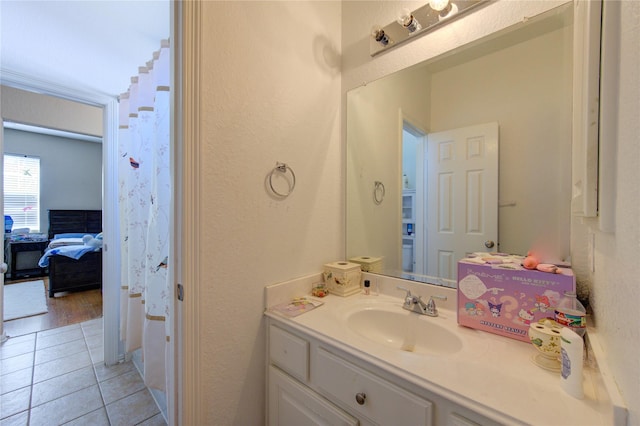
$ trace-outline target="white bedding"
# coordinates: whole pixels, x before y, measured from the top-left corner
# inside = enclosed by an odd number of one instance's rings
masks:
[[[52,249],[64,246],[75,245],[83,245],[83,238],[58,238],[51,241],[48,247],[48,249]]]

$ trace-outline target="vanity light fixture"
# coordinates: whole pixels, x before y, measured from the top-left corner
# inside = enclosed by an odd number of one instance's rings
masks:
[[[389,49],[394,48],[419,37],[441,26],[453,21],[470,12],[481,5],[490,3],[490,0],[424,0],[423,6],[413,11],[406,8],[399,10],[394,21],[385,26],[373,26],[369,40],[370,55],[374,56]]]

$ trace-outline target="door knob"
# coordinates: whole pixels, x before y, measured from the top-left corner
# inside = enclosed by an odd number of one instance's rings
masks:
[[[7,264],[3,262],[3,263],[0,264],[0,272],[1,274],[5,274],[7,272],[8,268]]]
[[[359,405],[364,405],[366,398],[366,394],[364,393],[357,393],[356,396],[356,400]]]
[[[494,241],[488,240],[487,242],[486,240],[484,244],[486,248],[493,248],[495,245]]]

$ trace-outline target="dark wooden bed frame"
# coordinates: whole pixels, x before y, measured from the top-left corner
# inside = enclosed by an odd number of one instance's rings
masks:
[[[88,290],[102,288],[102,251],[87,253],[77,260],[65,256],[57,255],[49,257],[49,297],[53,297],[56,292]],[[49,210],[49,240],[53,239],[55,234],[74,233],[96,234],[102,232],[102,210]]]

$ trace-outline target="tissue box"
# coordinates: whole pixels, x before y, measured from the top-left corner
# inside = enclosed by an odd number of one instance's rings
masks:
[[[382,273],[382,257],[359,256],[357,257],[353,257],[348,260],[353,263],[359,264],[362,271],[367,272]]]
[[[343,261],[329,263],[324,265],[324,279],[330,294],[335,294],[341,296],[348,296],[360,292],[361,271],[360,264]]]
[[[517,263],[499,264],[478,264],[463,260],[458,262],[458,307],[457,318],[460,325],[482,330],[523,341],[529,343],[528,330],[530,324],[547,317],[553,318],[555,307],[566,291],[575,291],[575,277],[571,268],[561,268],[562,274],[555,274],[526,269]]]

